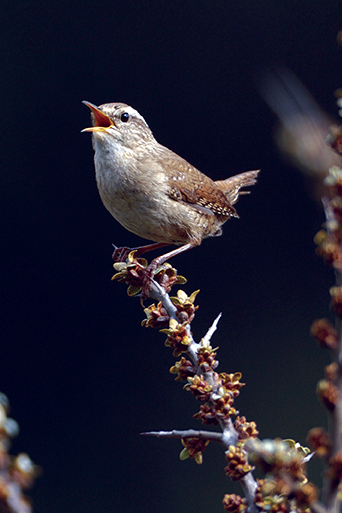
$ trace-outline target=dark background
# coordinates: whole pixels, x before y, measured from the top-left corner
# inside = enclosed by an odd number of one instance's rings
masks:
[[[333,92],[340,84],[341,50],[335,39],[340,26],[341,2],[324,0],[220,1],[45,1],[3,0],[1,10],[1,188],[2,358],[0,386],[12,404],[11,415],[20,423],[21,435],[13,443],[13,452],[25,451],[45,470],[32,491],[35,513],[146,512],[154,513],[222,511],[221,498],[234,489],[224,474],[225,459],[221,448],[210,443],[202,466],[178,460],[181,442],[138,437],[139,432],[157,429],[201,427],[192,417],[199,407],[167,371],[174,361],[162,334],[139,326],[144,316],[137,299],[127,298],[125,285],[112,282],[111,243],[133,246],[143,241],[121,228],[103,207],[96,190],[90,136],[79,132],[89,125],[89,112],[80,102],[85,99],[96,104],[120,100],[133,106],[145,117],[158,141],[169,147],[216,180],[250,169],[262,168],[260,179],[251,196],[238,202],[239,219],[226,224],[223,237],[205,241],[201,247],[178,257],[173,263],[189,280],[184,288],[188,293],[200,288],[198,315],[191,326],[198,341],[220,311],[224,313],[212,343],[219,346],[220,371],[241,371],[247,384],[236,403],[242,415],[257,422],[261,438],[279,436],[304,442],[308,429],[326,422],[325,412],[315,398],[315,386],[328,359],[309,336],[310,323],[317,317],[328,316],[329,289],[334,276],[314,254],[313,237],[324,219],[320,207],[308,193],[304,177],[279,156],[271,139],[275,118],[255,88],[256,77],[269,65],[286,65],[295,72],[325,109],[336,116]],[[312,476],[319,482],[319,467]]]

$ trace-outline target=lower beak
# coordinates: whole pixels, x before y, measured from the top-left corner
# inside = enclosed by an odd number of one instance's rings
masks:
[[[106,132],[107,130],[107,128],[103,127],[95,126],[93,127],[89,127],[81,130],[81,133],[86,132]]]
[[[113,125],[112,120],[105,114],[95,105],[87,101],[82,102],[91,109],[93,116],[94,127],[85,128],[80,132],[106,132],[109,127]]]

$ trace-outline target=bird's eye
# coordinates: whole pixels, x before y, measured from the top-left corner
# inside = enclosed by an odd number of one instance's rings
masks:
[[[124,112],[121,116],[121,121],[123,122],[127,122],[129,119],[129,114],[126,112]]]

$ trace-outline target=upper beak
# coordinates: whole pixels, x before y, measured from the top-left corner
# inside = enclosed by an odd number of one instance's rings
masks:
[[[86,101],[82,101],[82,104],[83,103],[91,109],[93,115],[94,125],[93,127],[86,128],[80,131],[85,132],[106,131],[111,125],[112,127],[113,123],[109,117],[105,114],[95,105],[91,103]]]

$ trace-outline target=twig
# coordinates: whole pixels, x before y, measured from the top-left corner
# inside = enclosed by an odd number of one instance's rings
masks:
[[[183,438],[181,439],[190,438],[197,438],[206,440],[215,441],[219,442],[227,448],[230,447],[226,443],[223,433],[205,431],[201,430],[187,429],[189,430],[156,431],[146,432],[140,434],[144,436],[154,436],[158,438]]]
[[[219,441],[227,450],[231,446],[236,444],[238,440],[238,435],[233,425],[231,417],[222,419],[218,417],[218,422],[223,432],[219,433],[203,431],[191,430],[154,431],[146,433],[142,433],[142,435],[149,436],[176,438],[184,438],[191,437]],[[198,363],[198,350],[202,347],[209,347],[211,339],[217,328],[217,326],[222,314],[220,313],[216,318],[201,341],[201,343],[196,343],[192,336],[190,324],[186,326],[187,332],[191,340],[191,342],[185,354],[187,354],[196,368],[198,375],[202,375],[205,380],[212,388],[212,397],[216,396],[219,389],[219,385],[215,380],[213,371],[204,372],[200,370]],[[154,280],[152,280],[152,285],[149,292],[149,296],[157,301],[160,301],[171,319],[175,319],[178,323],[177,310],[176,308],[163,288]],[[251,471],[240,481],[248,503],[248,513],[256,513],[257,509],[254,503],[255,492],[257,487],[257,483]],[[208,400],[209,403],[214,404],[214,401]]]
[[[337,346],[331,350],[331,354],[333,363],[336,367],[336,375],[334,381],[334,385],[337,390],[337,397],[334,406],[331,410],[329,433],[331,442],[330,467],[335,459],[341,454],[342,448],[342,324],[340,314],[335,309],[335,328],[337,336]],[[336,208],[336,197],[332,199],[325,197],[322,201],[326,219],[325,226],[329,237],[333,240],[341,252],[341,239],[340,239],[342,228],[340,220],[336,217],[334,207]],[[325,476],[322,496],[327,508],[327,513],[338,513],[340,510],[341,503],[338,497],[338,491],[339,481],[330,468]],[[341,179],[341,170],[334,168],[330,168],[330,176],[326,179],[327,185],[334,185],[335,181]],[[342,271],[337,260],[333,262],[333,267],[335,271],[336,288],[342,287]]]

